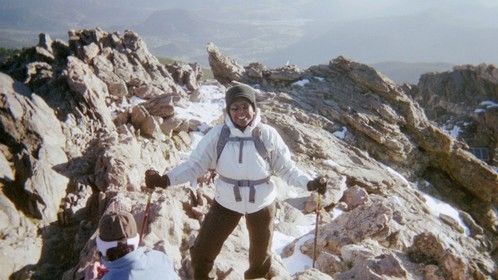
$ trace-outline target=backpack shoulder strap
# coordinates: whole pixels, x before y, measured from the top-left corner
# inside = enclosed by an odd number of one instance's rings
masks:
[[[216,163],[217,163],[224,148],[229,139],[230,134],[230,130],[228,126],[225,124],[224,124],[220,133],[217,144],[216,148],[217,154]]]
[[[262,142],[261,131],[261,127],[258,125],[253,129],[252,134],[255,147],[257,151],[262,158],[269,163],[271,163],[269,156],[268,151],[263,141]]]

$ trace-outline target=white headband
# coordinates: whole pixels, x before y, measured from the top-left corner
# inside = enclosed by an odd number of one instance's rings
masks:
[[[103,256],[106,256],[106,253],[108,249],[114,248],[118,246],[118,241],[102,241],[98,235],[96,238],[96,243],[98,251],[100,251]],[[127,239],[126,242],[127,245],[133,245],[135,251],[138,247],[139,243],[139,236],[137,233],[136,236],[132,238]]]

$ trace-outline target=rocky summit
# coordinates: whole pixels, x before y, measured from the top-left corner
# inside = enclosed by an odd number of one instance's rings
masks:
[[[279,191],[273,247],[272,279],[498,279],[498,215],[497,130],[498,73],[493,65],[459,66],[449,72],[424,74],[417,85],[398,85],[372,67],[340,57],[303,70],[291,65],[271,69],[257,62],[242,66],[233,58],[224,54],[212,43],[207,46],[207,55],[215,80],[206,80],[198,63],[163,64],[149,52],[143,40],[133,31],[111,33],[98,29],[70,30],[67,41],[53,40],[46,34],[40,34],[38,45],[26,49],[0,64],[0,249],[0,279],[82,279],[86,268],[97,259],[95,242],[97,223],[104,212],[119,208],[134,214],[140,232],[148,195],[144,188],[144,172],[148,169],[168,170],[184,160],[202,135],[222,119],[223,97],[226,87],[238,83],[249,84],[258,90],[257,101],[265,122],[276,128],[293,153],[293,158],[300,168],[311,174],[324,174],[330,177],[330,187],[322,199],[315,255],[314,256],[316,194],[295,188],[276,178]],[[154,191],[142,245],[167,253],[181,279],[192,279],[189,250],[214,197],[214,186],[208,182],[199,188],[194,183]],[[248,266],[248,234],[243,220],[225,243],[212,271],[218,279],[241,279]],[[453,127],[463,126],[464,133],[454,136]],[[316,262],[315,268],[310,268],[314,257]]]

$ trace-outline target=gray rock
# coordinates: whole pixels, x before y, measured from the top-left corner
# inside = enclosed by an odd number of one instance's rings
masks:
[[[151,115],[166,118],[168,118],[174,115],[173,97],[165,95],[161,95],[154,98],[152,98],[145,102],[141,104]]]
[[[279,84],[281,83],[285,84],[289,84],[300,79],[304,72],[295,65],[287,65],[289,66],[279,67],[281,68],[270,69],[263,71],[263,77],[268,81]]]
[[[15,205],[8,199],[2,191],[0,194],[0,235],[7,236],[10,230],[16,228],[20,226],[20,217]]]
[[[459,211],[459,215],[467,226],[469,226],[471,233],[472,236],[479,235],[483,234],[484,231],[482,227],[478,225],[474,219],[473,220],[472,216],[465,212],[461,211]]]
[[[243,67],[238,64],[234,59],[223,55],[219,50],[213,43],[208,43],[207,48],[209,63],[213,72],[214,77],[221,83],[224,84],[230,83],[232,81],[236,81],[240,80],[243,75],[245,71]]]
[[[464,259],[461,258],[454,253],[453,253],[451,249],[446,249],[441,240],[431,233],[423,233],[416,236],[412,245],[409,249],[411,259],[416,262],[421,262],[427,264],[434,264],[438,265],[446,277],[450,279],[471,279],[470,269]]]
[[[34,216],[42,219],[48,223],[55,221],[57,217],[56,214],[68,183],[68,179],[55,171],[54,166],[65,163],[67,158],[63,150],[65,143],[65,137],[62,132],[61,127],[52,109],[38,96],[34,94],[30,94],[28,89],[23,85],[14,81],[5,74],[0,73],[0,83],[4,87],[0,94],[3,101],[1,105],[4,109],[1,115],[2,125],[6,133],[14,141],[18,143],[24,143],[28,150],[20,151],[18,156],[24,158],[25,168],[34,168],[28,171],[21,168],[16,168],[17,178],[24,178],[23,191],[28,194],[32,207],[29,211]]]
[[[53,42],[51,38],[48,34],[42,33],[39,34],[39,39],[38,46],[44,48],[48,51],[52,53],[52,42]]]
[[[106,84],[102,82],[84,62],[75,57],[68,57],[68,61],[66,73],[67,77],[67,82],[71,90],[80,95],[90,108],[92,109],[93,113],[101,123],[110,129],[116,128],[113,123],[111,115],[106,104],[105,99],[109,94]]]
[[[341,200],[347,204],[347,210],[351,210],[367,202],[369,199],[368,193],[363,188],[356,186],[352,186],[354,187],[348,188],[344,193],[344,195]]]
[[[188,90],[193,91],[200,87],[198,83],[202,78],[202,70],[197,63],[191,64],[186,64],[175,62],[175,63],[167,65],[166,64],[166,68],[173,78],[176,83],[183,86],[184,85]]]
[[[295,280],[316,280],[320,279],[327,280],[331,280],[335,279],[330,276],[316,269],[314,269],[312,268],[299,273],[298,273],[294,279]]]
[[[345,257],[345,260],[353,263],[352,268],[344,272],[335,275],[335,279],[387,279],[394,278],[403,279],[407,277],[407,272],[398,258],[392,254],[381,254],[376,256],[368,254],[361,253],[352,258]]]
[[[87,63],[88,63],[95,57],[99,54],[100,50],[97,44],[96,44],[92,42],[91,44],[83,46],[83,60]]]
[[[9,162],[6,158],[3,151],[1,151],[0,154],[0,179],[1,179],[9,181],[13,181],[14,179],[14,173]]]
[[[345,271],[349,269],[347,265],[347,262],[343,261],[339,256],[332,254],[328,252],[322,252],[319,256],[316,261],[316,267],[321,271],[330,275],[334,275],[336,273]]]
[[[134,126],[135,128],[139,129],[146,120],[150,115],[146,109],[141,105],[136,105],[138,106],[134,106],[131,111],[131,122]]]
[[[166,94],[163,90],[152,85],[150,85],[144,84],[137,87],[133,87],[130,91],[132,95],[145,99],[155,98]]]

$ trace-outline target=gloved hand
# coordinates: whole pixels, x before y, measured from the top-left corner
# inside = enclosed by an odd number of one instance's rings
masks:
[[[326,192],[327,186],[327,178],[324,176],[318,176],[318,177],[308,182],[307,187],[308,191],[315,191],[322,195]]]
[[[166,188],[170,185],[170,181],[168,176],[166,175],[161,176],[156,170],[150,169],[145,172],[145,180],[147,188],[156,188],[154,187]]]

